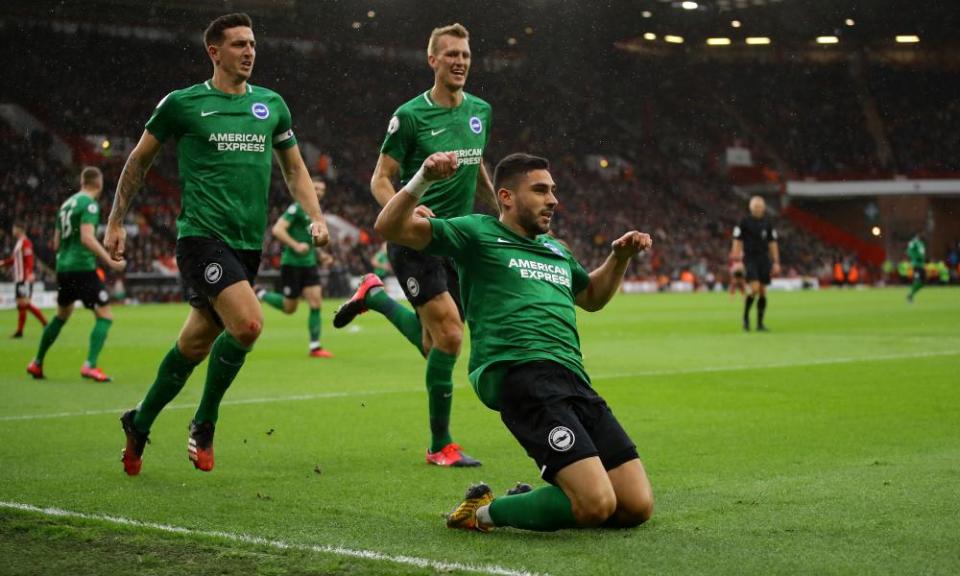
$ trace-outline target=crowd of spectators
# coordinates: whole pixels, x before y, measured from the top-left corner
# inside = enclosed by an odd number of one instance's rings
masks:
[[[532,62],[489,72],[476,64],[468,89],[494,105],[494,127],[486,158],[489,163],[509,152],[524,150],[550,157],[562,204],[552,226],[587,266],[595,266],[607,255],[609,243],[620,232],[635,227],[655,234],[655,249],[631,263],[630,277],[675,279],[690,271],[699,279],[726,277],[731,229],[745,213],[746,200],[733,192],[721,157],[730,141],[746,141],[760,158],[778,158],[799,174],[876,171],[878,164],[853,82],[842,64],[782,63],[744,66],[737,63],[680,65],[671,58],[645,60],[620,55],[599,62],[571,62],[548,77]],[[105,38],[92,31],[57,32],[40,23],[6,30],[0,43],[7,54],[15,47],[20,56],[2,61],[4,77],[24,80],[0,86],[0,101],[17,103],[43,122],[47,130],[23,134],[0,121],[0,215],[5,232],[13,219],[24,220],[37,245],[39,260],[52,267],[51,239],[57,207],[75,189],[79,165],[63,165],[51,150],[54,135],[94,158],[104,171],[107,189],[100,203],[106,215],[126,150],[138,138],[154,106],[167,92],[209,77],[209,61],[194,38]],[[333,44],[292,57],[262,49],[253,81],[281,92],[293,112],[295,131],[304,149],[311,145],[310,168],[329,182],[323,209],[361,228],[360,242],[339,238],[328,247],[336,262],[331,276],[363,274],[380,243],[371,229],[378,209],[367,187],[389,117],[398,105],[431,85],[431,73],[424,64],[359,57],[356,46]],[[890,76],[868,75],[901,167],[956,170],[960,111],[948,81],[940,90],[936,106],[924,106],[912,87],[924,74],[900,70]],[[176,272],[173,260],[178,204],[175,147],[167,145],[153,168],[155,177],[137,199],[129,219],[128,274]],[[780,219],[783,268],[793,274],[815,274],[834,260],[833,251]],[[270,222],[274,221],[291,201],[277,169],[270,192]],[[277,268],[281,245],[267,234],[263,269]],[[90,150],[89,135],[103,136],[115,143],[105,154]]]

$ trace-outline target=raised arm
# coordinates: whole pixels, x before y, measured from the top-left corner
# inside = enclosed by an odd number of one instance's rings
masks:
[[[128,157],[121,173],[113,203],[108,219],[103,247],[113,260],[123,260],[125,246],[126,234],[123,223],[135,196],[142,188],[146,175],[159,152],[162,146],[161,142],[145,129],[140,140]]]
[[[414,212],[421,197],[431,183],[451,176],[457,170],[457,155],[451,152],[441,152],[430,155],[424,162],[421,168],[405,186],[387,202],[376,220],[375,229],[385,240],[419,250],[425,248],[431,241],[432,227],[429,221]]]
[[[311,234],[315,246],[325,246],[329,240],[329,234],[319,204],[313,184],[306,166],[299,151],[299,147],[295,145],[282,150],[274,150],[288,189],[293,197],[302,207],[311,221]]]
[[[650,235],[636,231],[630,231],[611,244],[611,253],[601,266],[590,273],[590,281],[587,287],[578,293],[575,300],[576,304],[587,311],[597,311],[604,307],[618,290],[623,276],[630,261],[635,255],[651,247],[652,241]]]

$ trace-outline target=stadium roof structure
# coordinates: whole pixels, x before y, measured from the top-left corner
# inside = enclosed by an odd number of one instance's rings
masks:
[[[478,43],[500,50],[523,52],[572,44],[606,46],[648,34],[660,41],[667,35],[682,38],[687,46],[706,45],[707,38],[729,38],[732,44],[744,44],[747,37],[762,37],[779,46],[814,45],[817,37],[834,37],[840,47],[874,46],[894,43],[897,36],[915,36],[925,45],[956,45],[952,24],[957,13],[955,0],[910,1],[906,0],[612,0],[590,1],[548,0],[508,0],[483,2],[452,0],[438,3],[409,0],[140,0],[9,0],[0,5],[0,17],[77,20],[106,24],[165,26],[193,33],[197,16],[207,17],[230,11],[247,11],[271,34],[295,35],[304,39],[374,42],[397,46],[419,46],[431,28],[458,20],[467,25]]]

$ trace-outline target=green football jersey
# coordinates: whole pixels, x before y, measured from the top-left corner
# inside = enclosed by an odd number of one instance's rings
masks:
[[[281,97],[273,91],[248,84],[246,93],[238,95],[223,93],[208,81],[168,94],[158,105],[145,128],[161,142],[173,137],[177,142],[181,190],[181,212],[177,220],[179,238],[194,236],[219,238],[235,249],[261,249],[267,218],[267,198],[271,174],[273,149],[286,149],[296,145],[289,109]]]
[[[82,244],[80,234],[80,228],[82,224],[91,224],[96,228],[100,220],[100,212],[98,202],[82,191],[74,194],[62,204],[58,212],[57,226],[60,234],[60,242],[56,257],[56,272],[71,272],[94,271],[97,266],[95,254]]]
[[[908,258],[914,267],[921,267],[926,263],[925,252],[925,245],[920,238],[914,237],[909,243],[907,249]]]
[[[299,254],[288,246],[284,245],[281,260],[281,265],[309,267],[317,265],[317,257],[310,231],[311,221],[299,203],[292,203],[281,217],[290,224],[287,230],[289,234],[295,241],[307,243],[311,248],[304,254]]]
[[[441,219],[472,214],[479,170],[485,148],[489,139],[492,111],[488,103],[464,91],[462,103],[454,108],[443,107],[431,101],[429,90],[398,107],[390,121],[380,153],[393,157],[400,165],[400,180],[403,185],[417,172],[426,158],[435,152],[457,152],[460,167],[452,177],[433,183],[419,202],[427,206]]]
[[[469,364],[469,378],[478,396],[489,407],[499,411],[500,384],[509,365],[535,360],[550,360],[565,366],[589,382],[583,366],[574,306],[575,296],[589,285],[589,275],[564,246],[550,235],[541,235],[532,240],[515,233],[490,215],[469,215],[451,219],[432,219],[432,240],[424,252],[454,258],[459,276],[462,303],[470,330],[471,352]]]

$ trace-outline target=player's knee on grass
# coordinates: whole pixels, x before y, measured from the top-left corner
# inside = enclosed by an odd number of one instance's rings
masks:
[[[649,490],[632,496],[618,498],[617,503],[617,509],[613,517],[617,526],[627,528],[638,526],[646,522],[652,517],[654,509],[654,502],[652,494]]]
[[[575,494],[571,498],[572,511],[577,524],[583,527],[591,527],[600,526],[610,518],[617,510],[617,501],[616,496],[612,489],[597,489],[585,494]]]

